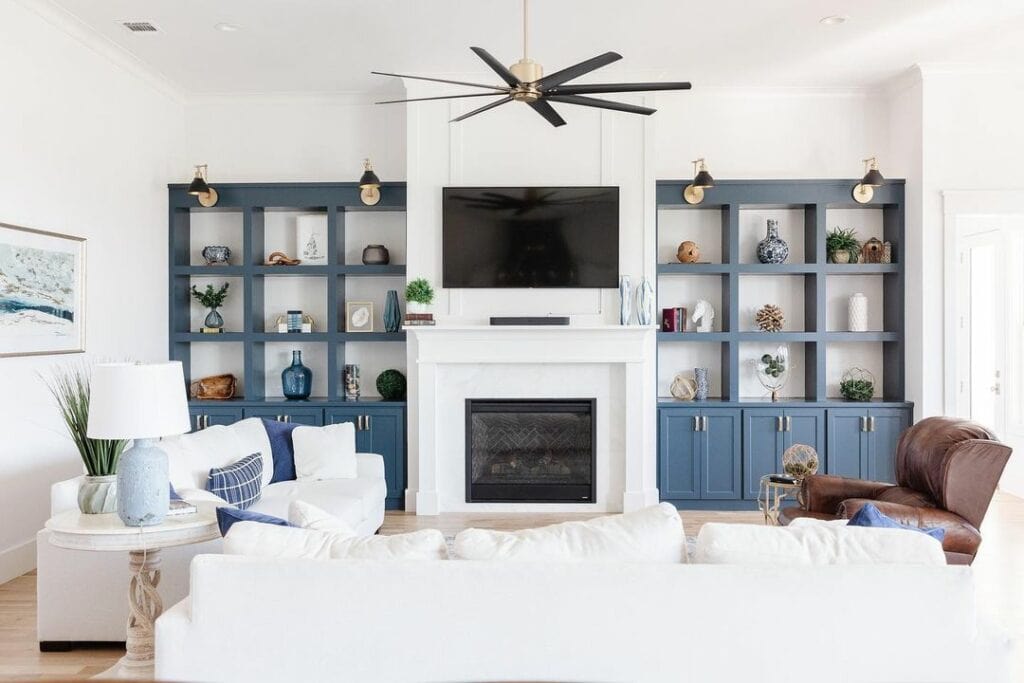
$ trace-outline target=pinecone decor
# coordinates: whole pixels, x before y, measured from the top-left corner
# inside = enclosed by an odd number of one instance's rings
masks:
[[[768,304],[759,309],[756,313],[755,317],[755,321],[759,329],[765,332],[777,332],[781,331],[784,323],[784,316],[782,311],[777,305]]]

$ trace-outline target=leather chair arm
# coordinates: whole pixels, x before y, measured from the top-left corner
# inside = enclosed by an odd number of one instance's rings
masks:
[[[803,483],[803,496],[804,506],[806,511],[836,515],[841,503],[850,498],[873,498],[892,485],[885,483],[840,477],[831,475],[811,475],[804,478]]]
[[[902,524],[924,528],[943,528],[945,532],[943,551],[974,555],[981,541],[981,536],[978,530],[957,514],[934,507],[922,507],[858,498],[843,500],[838,511],[839,517],[848,519],[855,515],[863,506],[869,503],[875,505],[881,513]]]

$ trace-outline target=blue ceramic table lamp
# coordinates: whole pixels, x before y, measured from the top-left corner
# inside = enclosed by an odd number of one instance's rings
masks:
[[[87,434],[90,438],[111,439],[134,439],[133,446],[122,454],[117,469],[117,513],[126,526],[138,527],[158,525],[164,521],[169,508],[169,476],[167,455],[158,445],[158,438],[189,432],[190,424],[182,365],[179,361],[153,364],[118,363],[97,365],[93,368],[90,386],[90,407]]]

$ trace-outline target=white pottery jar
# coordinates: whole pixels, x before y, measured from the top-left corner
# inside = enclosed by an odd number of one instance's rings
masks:
[[[858,292],[850,296],[848,310],[848,327],[850,332],[863,332],[868,331],[868,302],[867,297],[863,294]]]

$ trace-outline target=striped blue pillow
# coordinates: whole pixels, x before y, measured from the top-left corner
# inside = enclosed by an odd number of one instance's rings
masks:
[[[262,492],[262,484],[263,464],[261,454],[257,453],[245,457],[231,465],[221,468],[210,468],[207,490],[240,509],[245,509],[259,500]]]

